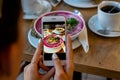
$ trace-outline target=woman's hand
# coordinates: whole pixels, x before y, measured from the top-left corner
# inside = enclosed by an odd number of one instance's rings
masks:
[[[55,68],[52,68],[50,71],[49,68],[45,67],[42,63],[42,59],[40,58],[42,54],[42,47],[43,45],[42,40],[38,47],[36,51],[30,64],[25,67],[24,72],[24,80],[50,80],[50,79],[54,74],[54,80],[72,80],[73,76],[74,65],[73,60],[73,55],[72,46],[71,42],[72,44],[70,37],[70,35],[68,35],[67,38],[67,52],[66,56],[67,58],[65,68],[64,70],[63,67],[59,59],[56,54],[52,54],[54,55],[52,56],[54,65]],[[41,68],[49,72],[45,73],[47,74],[42,75],[42,74],[38,72],[39,68]]]
[[[43,44],[42,41],[41,41],[37,49],[36,50],[36,51],[32,59],[31,63],[24,68],[24,80],[50,80],[50,79],[54,74],[55,70],[53,67],[50,71],[49,68],[45,67],[42,63],[42,55],[41,57],[43,48],[42,49]],[[39,72],[39,68],[41,68],[49,72],[45,73],[47,74],[42,74]]]
[[[53,54],[52,57],[54,64],[55,69],[55,73],[54,80],[72,80],[73,78],[74,62],[73,64],[73,53],[72,46],[71,42],[72,44],[70,37],[70,35],[67,35],[67,55],[66,53],[67,58],[65,68],[65,70],[64,70],[62,65],[59,59],[56,54]]]

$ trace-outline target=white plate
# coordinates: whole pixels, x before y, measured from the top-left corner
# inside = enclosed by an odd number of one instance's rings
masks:
[[[120,32],[111,32],[108,34],[103,34],[97,31],[99,30],[103,30],[103,29],[100,24],[99,24],[97,15],[95,15],[91,17],[88,22],[88,26],[90,29],[90,30],[99,35],[106,37],[119,37],[120,36]]]
[[[41,14],[41,15],[45,13],[48,12],[50,12],[52,8],[52,7],[49,2],[44,0],[43,2],[44,6],[44,8]],[[39,17],[40,15],[39,16],[37,15],[32,15],[26,14],[22,17],[25,19],[35,19]]]
[[[32,29],[30,29],[28,33],[28,39],[29,43],[34,47],[37,48],[39,41],[39,39],[32,36],[31,33]]]
[[[31,28],[28,33],[28,40],[33,47],[37,48],[39,41],[39,39],[32,36],[31,33]],[[82,44],[77,40],[79,39],[75,39],[72,43],[72,49],[74,49],[80,46]]]
[[[64,2],[71,6],[81,8],[90,8],[97,7],[98,4],[96,4],[92,1],[86,1],[74,0],[63,0]]]

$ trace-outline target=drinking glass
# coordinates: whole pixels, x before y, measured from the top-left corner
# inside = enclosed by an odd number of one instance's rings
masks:
[[[23,11],[25,15],[40,15],[42,11],[43,7],[43,0],[21,0],[22,6]]]

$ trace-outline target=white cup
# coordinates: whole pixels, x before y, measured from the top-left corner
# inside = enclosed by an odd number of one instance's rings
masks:
[[[119,2],[111,1],[102,1],[98,6],[98,20],[103,29],[107,29],[115,31],[120,31],[120,3]],[[115,6],[113,7],[109,10],[107,11],[109,12],[103,12],[105,11],[101,10],[101,8],[104,9],[102,8],[106,6]],[[119,10],[119,12],[114,13],[110,13],[112,10],[113,12],[113,10],[116,6]]]
[[[26,15],[37,15],[41,14],[43,7],[43,5],[42,0],[21,0],[22,7],[23,11]]]

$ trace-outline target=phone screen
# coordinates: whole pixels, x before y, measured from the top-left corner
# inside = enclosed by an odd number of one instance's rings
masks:
[[[43,22],[43,37],[44,47],[43,45],[44,53],[44,61],[47,61],[52,60],[52,54],[56,53],[58,56],[60,60],[66,60],[66,41],[65,43],[66,39],[65,35],[66,37],[65,26],[65,21],[58,21],[52,22],[53,21],[49,22]]]

